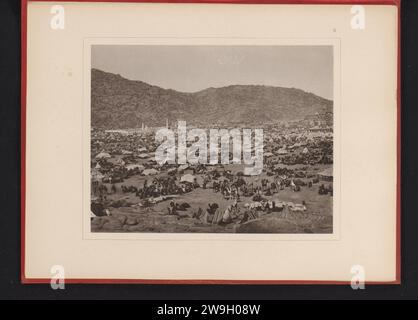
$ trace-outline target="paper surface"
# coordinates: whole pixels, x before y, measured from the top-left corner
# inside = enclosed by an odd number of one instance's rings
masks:
[[[51,28],[51,8],[55,3],[28,3],[27,58],[26,197],[25,272],[26,278],[49,278],[52,265],[63,265],[66,278],[91,279],[187,279],[250,280],[315,280],[350,281],[352,265],[362,265],[366,273],[366,281],[394,281],[396,274],[396,182],[397,64],[397,8],[390,6],[365,6],[366,22],[364,29],[352,29],[351,6],[251,5],[60,3],[65,11],[65,28],[56,30]],[[96,43],[120,44],[235,45],[293,45],[326,44],[334,47],[334,174],[338,188],[334,188],[334,231],[332,235],[222,234],[90,234],[89,229],[89,159],[89,103],[90,45]]]

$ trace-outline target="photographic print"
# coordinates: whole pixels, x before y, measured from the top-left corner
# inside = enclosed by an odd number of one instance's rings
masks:
[[[334,68],[333,45],[103,45],[93,44],[91,48],[91,67],[90,180],[91,232],[134,233],[241,233],[264,234],[332,234],[333,230],[334,88]]]

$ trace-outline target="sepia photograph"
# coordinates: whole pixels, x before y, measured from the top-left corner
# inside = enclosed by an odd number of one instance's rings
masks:
[[[147,45],[92,45],[91,50],[91,232],[211,233],[236,233],[325,234],[333,232],[333,46],[187,46]]]

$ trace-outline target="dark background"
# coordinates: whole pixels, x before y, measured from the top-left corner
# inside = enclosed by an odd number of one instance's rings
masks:
[[[21,285],[20,280],[20,95],[20,0],[1,0],[0,9],[0,164],[0,299],[155,299],[345,299],[418,299],[418,206],[417,199],[418,185],[417,181],[418,153],[416,138],[418,134],[417,116],[418,112],[418,0],[403,0],[402,9],[402,186],[402,284],[390,286],[366,286],[366,290],[352,290],[350,286],[297,286],[203,285],[76,285],[66,284],[65,290],[52,290],[49,285]]]

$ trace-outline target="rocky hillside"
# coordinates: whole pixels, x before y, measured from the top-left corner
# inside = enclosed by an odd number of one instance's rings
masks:
[[[320,97],[303,91],[299,89],[253,85],[235,85],[219,88],[210,88],[194,93],[185,93],[150,85],[144,82],[129,80],[114,74],[92,69],[91,78],[92,127],[112,129],[121,128],[131,128],[140,127],[142,122],[150,126],[163,126],[167,118],[171,122],[179,120],[185,120],[192,124],[200,125],[209,123],[240,124],[252,125],[277,120],[291,120],[302,119],[309,115],[332,112],[332,101]]]

